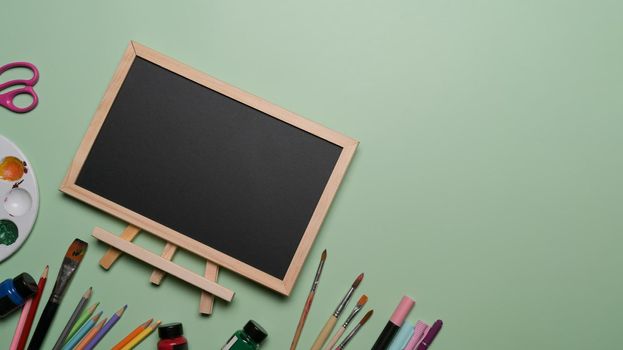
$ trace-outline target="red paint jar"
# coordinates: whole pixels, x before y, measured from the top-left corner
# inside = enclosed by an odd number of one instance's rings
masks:
[[[188,344],[187,340],[183,335],[183,327],[181,323],[170,323],[168,324],[162,325],[158,328],[158,332],[160,339],[157,345],[157,350],[188,350]]]

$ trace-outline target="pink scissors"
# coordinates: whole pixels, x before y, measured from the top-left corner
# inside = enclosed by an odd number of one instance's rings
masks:
[[[29,69],[34,73],[31,79],[18,79],[9,81],[4,83],[0,83],[0,104],[10,110],[17,113],[24,113],[32,110],[38,105],[38,97],[33,88],[34,85],[38,82],[39,76],[39,71],[33,64],[26,62],[13,62],[0,67],[0,75],[5,72],[11,69],[20,67]],[[16,95],[27,94],[32,97],[32,101],[30,105],[25,107],[19,107],[14,104],[14,100]],[[13,86],[22,86],[4,93],[1,91]]]

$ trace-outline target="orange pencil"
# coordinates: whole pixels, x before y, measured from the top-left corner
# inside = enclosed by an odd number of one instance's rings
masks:
[[[144,323],[140,325],[130,333],[112,348],[112,350],[119,350],[121,349],[140,333],[150,325],[153,320],[154,319],[150,319]]]
[[[106,317],[105,319],[101,320],[98,324],[89,331],[73,350],[82,350],[88,344],[104,325],[106,323],[107,319]]]

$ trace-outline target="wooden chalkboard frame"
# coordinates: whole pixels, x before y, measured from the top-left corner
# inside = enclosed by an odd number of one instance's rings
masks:
[[[114,216],[136,227],[153,234],[175,245],[213,262],[217,265],[237,273],[284,295],[289,295],[320,228],[350,162],[358,145],[358,141],[302,117],[181,63],[167,56],[133,41],[131,41],[100,103],[59,190]],[[137,56],[222,94],[341,147],[342,151],[299,244],[283,279],[277,278],[163,225],[85,189],[77,185],[76,181],[85,161],[133,62]]]

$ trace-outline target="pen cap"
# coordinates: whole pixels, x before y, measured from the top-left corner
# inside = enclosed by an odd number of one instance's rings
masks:
[[[412,308],[416,302],[408,296],[403,296],[399,304],[392,315],[390,319],[391,322],[399,326],[401,326]]]

